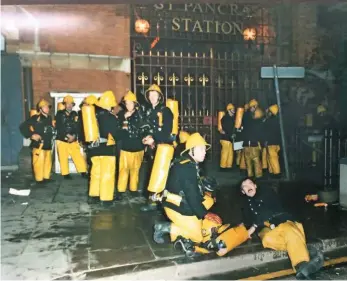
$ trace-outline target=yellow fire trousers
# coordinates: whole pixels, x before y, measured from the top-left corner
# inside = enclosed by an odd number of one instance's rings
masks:
[[[305,261],[307,262],[310,260],[309,253],[307,249],[305,235],[304,230],[302,224],[295,222],[288,221],[279,225],[272,230],[267,227],[262,230],[259,234],[260,239],[261,238],[263,246],[277,251],[287,251],[289,257],[293,268],[298,264]]]
[[[120,154],[119,167],[118,190],[120,192],[125,192],[127,188],[128,184],[129,175],[130,173],[130,182],[129,187],[130,191],[137,191],[138,189],[139,173],[140,169],[143,159],[144,155],[144,151],[134,152],[129,152],[121,150]]]
[[[266,147],[265,147],[263,148],[262,149],[262,168],[264,169],[268,169],[268,156]]]
[[[240,164],[241,156],[241,152],[243,151],[239,150],[237,151],[236,152],[236,165],[239,166]]]
[[[185,237],[183,238],[189,239],[196,243],[200,243],[203,241],[202,228],[202,221],[195,216],[185,216],[169,208],[165,207],[164,210],[167,216],[171,222],[170,237],[172,242],[176,240],[180,236]]]
[[[90,185],[89,190],[89,197],[100,197],[100,201],[112,201],[114,198],[115,179],[116,163],[116,156],[93,156],[91,159],[92,164],[91,173]]]
[[[52,154],[51,150],[45,150],[34,148],[32,151],[32,161],[35,180],[39,182],[39,181],[43,181],[45,179],[50,179],[52,164]]]
[[[242,149],[240,155],[240,168],[241,170],[245,170],[247,169],[246,165],[245,156],[244,149]]]
[[[220,166],[222,168],[231,168],[233,163],[233,156],[234,152],[233,150],[233,146],[232,142],[225,140],[220,140],[221,145],[222,147],[221,151]]]
[[[281,171],[280,166],[279,160],[279,156],[278,154],[280,150],[280,146],[278,145],[269,145],[267,148],[266,159],[269,172],[269,173],[274,174],[280,174]]]
[[[78,142],[77,141],[75,142],[69,143],[57,140],[56,142],[61,171],[62,176],[70,174],[69,173],[69,165],[68,161],[70,155],[75,165],[78,172],[79,173],[85,173],[87,172],[87,168],[86,161],[80,150],[80,146]]]
[[[179,235],[194,242],[199,243],[203,241],[202,228],[203,224],[203,220],[199,220],[196,216],[185,216],[169,208],[165,207],[164,210],[167,216],[171,222],[171,227],[170,236],[172,242],[176,240]],[[213,198],[209,195],[205,195],[202,203],[207,210],[208,210],[213,206],[215,202]]]
[[[255,173],[256,178],[262,177],[262,165],[260,157],[261,155],[261,148],[259,147],[246,147],[248,146],[244,147],[245,158],[247,169],[248,178],[249,177],[253,177]]]

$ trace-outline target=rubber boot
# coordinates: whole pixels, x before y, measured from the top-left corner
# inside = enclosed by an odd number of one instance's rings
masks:
[[[40,188],[45,187],[45,183],[47,183],[43,180],[41,181],[36,181],[35,183],[35,187]]]
[[[115,201],[122,201],[124,197],[123,194],[124,193],[117,193],[115,197]]]
[[[130,195],[132,198],[136,198],[140,196],[139,192],[137,191],[130,191]]]
[[[153,237],[154,241],[158,244],[162,244],[165,242],[163,236],[164,234],[169,233],[170,233],[171,225],[171,223],[169,222],[159,222],[161,223],[156,223],[154,226],[154,232]]]
[[[324,263],[324,256],[322,252],[311,246],[308,247],[308,248],[310,256],[310,261],[308,262],[304,262],[299,264],[299,268],[297,270],[296,278],[300,280],[305,280],[303,279],[309,280],[311,279],[310,275],[315,273],[321,269],[323,267]]]
[[[56,181],[52,179],[44,179],[43,182],[47,184],[49,183],[53,183]]]
[[[114,200],[108,201],[101,201],[100,199],[100,204],[101,206],[106,208],[113,207],[115,205],[115,201]]]
[[[157,209],[157,203],[152,201],[152,200],[149,199],[146,205],[142,206],[140,209],[141,212],[145,212],[156,211]]]
[[[85,173],[81,173],[81,177],[87,179],[88,179],[88,174],[84,172]]]
[[[66,175],[63,176],[65,180],[71,180],[72,178],[70,174]]]

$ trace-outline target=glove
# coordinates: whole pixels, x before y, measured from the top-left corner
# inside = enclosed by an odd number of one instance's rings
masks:
[[[205,219],[206,219],[213,222],[217,224],[222,224],[222,219],[217,215],[213,213],[210,212],[205,215]]]

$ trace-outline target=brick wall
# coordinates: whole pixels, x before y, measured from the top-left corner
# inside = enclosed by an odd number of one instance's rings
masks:
[[[118,101],[120,101],[125,92],[130,86],[130,76],[124,72],[116,71],[89,70],[79,69],[65,69],[45,68],[33,67],[33,79],[34,101],[35,105],[41,98],[45,98],[51,100],[48,94],[51,91],[55,91],[59,92],[63,91],[80,92],[102,92],[106,90],[113,90]]]
[[[34,103],[38,102],[40,98],[50,99],[49,92],[54,91],[93,92],[102,92],[106,90],[114,90],[118,102],[130,86],[130,74],[122,69],[118,69],[114,63],[111,68],[109,59],[103,58],[104,62],[93,63],[95,59],[89,59],[86,55],[94,55],[113,56],[131,58],[130,45],[130,19],[127,5],[32,5],[23,7],[39,22],[39,52],[52,53],[48,56],[36,54],[27,59],[25,65],[33,65],[33,79]],[[14,17],[18,28],[17,36],[8,36],[8,51],[13,52],[34,51],[34,29],[27,14],[15,6],[7,6],[3,13]],[[70,62],[66,62],[66,56],[60,56],[56,53],[64,53],[81,54],[72,58]],[[24,54],[20,56],[28,56]]]

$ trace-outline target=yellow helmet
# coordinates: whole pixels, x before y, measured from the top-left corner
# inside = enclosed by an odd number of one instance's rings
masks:
[[[113,107],[117,106],[117,104],[113,91],[108,91],[104,92],[97,102],[96,105],[102,108],[109,110]]]
[[[40,109],[45,106],[49,106],[50,108],[50,104],[45,99],[41,99],[37,105],[37,108]]]
[[[321,105],[320,104],[317,108],[317,114],[323,113],[327,111],[326,110],[325,106]]]
[[[188,138],[186,142],[185,149],[181,154],[181,155],[187,151],[197,146],[206,146],[207,150],[208,149],[212,146],[211,145],[207,143],[203,137],[198,133],[192,133]]]
[[[257,108],[254,113],[254,119],[259,119],[263,117],[264,115],[263,111],[259,108]]]
[[[249,107],[257,107],[258,105],[258,101],[254,99],[252,99],[249,103]]]
[[[36,109],[32,109],[31,111],[30,109],[30,117],[31,117],[38,114],[38,111]]]
[[[159,86],[155,84],[152,84],[146,91],[145,93],[145,97],[148,102],[149,102],[148,95],[150,91],[155,91],[159,93],[160,95],[160,102],[163,102],[164,97]]]
[[[250,107],[248,103],[247,102],[244,106],[245,111],[247,111],[249,108]]]
[[[72,96],[70,95],[68,95],[64,97],[63,102],[65,104],[74,104],[74,100]]]
[[[129,91],[128,92],[123,98],[124,103],[126,101],[131,101],[137,103],[137,98],[135,94],[133,92]]]
[[[231,103],[229,103],[226,108],[227,110],[231,110],[234,111],[235,110],[235,106]]]
[[[184,131],[180,131],[179,136],[179,140],[181,144],[186,143],[188,138],[189,138],[190,134],[188,132]]]
[[[90,95],[88,96],[84,99],[84,103],[88,105],[92,105],[96,104],[97,100],[97,99],[94,95]]]
[[[279,110],[278,105],[276,104],[272,105],[267,109],[274,115],[277,115]]]
[[[65,105],[61,102],[60,101],[57,105],[57,109],[58,111],[63,110],[65,109]]]

